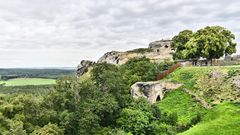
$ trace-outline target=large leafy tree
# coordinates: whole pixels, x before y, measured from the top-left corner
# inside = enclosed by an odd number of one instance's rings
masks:
[[[139,110],[131,109],[123,109],[122,114],[121,112],[121,116],[117,121],[118,125],[123,129],[128,132],[132,132],[134,134],[146,134],[146,131],[149,126],[149,118],[145,113],[145,112]]]
[[[173,37],[172,41],[172,45],[171,45],[172,47],[175,51],[174,55],[173,53],[173,58],[176,59],[185,59],[183,52],[184,54],[184,50],[186,50],[186,44],[193,36],[193,32],[190,30],[184,30],[182,31],[177,35]]]
[[[202,29],[198,30],[194,35],[192,39],[186,45],[187,49],[192,51],[187,51],[187,55],[195,54],[195,56],[200,56],[207,59],[208,60],[212,61],[212,59],[217,59],[221,57],[225,54],[231,55],[231,54],[236,52],[236,46],[237,44],[232,41],[236,38],[235,37],[234,34],[230,33],[232,32],[228,30],[223,27],[219,26],[209,26]]]
[[[203,57],[204,57],[211,60],[214,58],[219,58],[223,56],[224,54],[231,55],[231,54],[236,52],[236,46],[237,44],[232,41],[235,39],[235,35],[231,33],[232,32],[222,27],[218,26],[214,26],[212,27],[206,27],[205,29],[210,32],[209,33],[212,37],[213,38],[209,38],[208,43],[209,44],[205,44],[203,55]]]
[[[235,36],[230,31],[223,27],[219,26],[208,26],[202,29],[201,29],[194,33],[193,32],[189,30],[185,30],[181,32],[173,38],[172,48],[176,51],[174,55],[175,60],[176,59],[189,59],[195,61],[202,57],[202,58],[206,58],[208,61],[212,61],[212,59],[217,59],[225,55],[225,54],[230,55],[236,52],[236,45],[238,45],[234,42]]]

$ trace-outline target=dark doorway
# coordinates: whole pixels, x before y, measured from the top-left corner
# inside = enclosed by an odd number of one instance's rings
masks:
[[[157,50],[158,54],[160,51],[158,48]]]
[[[117,65],[119,62],[119,58],[116,62]]]
[[[161,101],[160,95],[158,95],[156,101]]]

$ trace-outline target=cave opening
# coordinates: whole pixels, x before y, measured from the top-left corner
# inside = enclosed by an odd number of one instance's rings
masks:
[[[158,95],[156,101],[161,101],[160,95]]]

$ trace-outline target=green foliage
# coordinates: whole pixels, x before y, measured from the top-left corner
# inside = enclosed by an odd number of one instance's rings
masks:
[[[123,77],[129,80],[129,85],[131,85],[136,82],[139,81],[150,81],[155,80],[157,74],[159,74],[166,70],[171,66],[173,65],[173,62],[169,61],[165,61],[161,63],[158,64],[154,63],[151,62],[150,59],[144,57],[142,58],[134,58],[130,60],[125,64],[120,67],[121,72],[123,72]]]
[[[165,113],[167,112],[162,113],[158,106],[155,104],[150,105],[148,101],[147,100],[143,98],[139,98],[139,99],[134,101],[128,108],[124,108],[121,113],[120,117],[117,120],[117,122],[118,126],[128,132],[130,132],[134,134],[148,134],[152,135],[156,134],[159,130],[163,130],[160,132],[163,134],[175,134],[176,132],[176,124],[177,126],[178,117],[176,113]],[[162,126],[158,126],[155,124],[158,124]]]
[[[46,125],[43,127],[34,131],[34,132],[30,134],[32,135],[63,135],[63,130],[58,127],[57,125],[49,123],[50,124]]]
[[[91,71],[89,71],[89,76],[83,79],[78,79],[74,77],[65,77],[57,80],[56,84],[49,90],[47,94],[32,94],[28,93],[6,94],[8,95],[0,94],[0,135],[4,133],[7,134],[58,134],[73,135],[77,134],[92,135],[96,134],[113,135],[147,134],[152,135],[159,134],[172,135],[186,130],[192,126],[202,122],[204,119],[203,113],[208,112],[202,107],[189,95],[185,92],[179,89],[166,94],[165,98],[160,102],[155,104],[151,104],[145,99],[133,100],[130,94],[130,86],[137,81],[150,81],[158,74],[162,72],[172,65],[172,61],[158,64],[152,63],[149,59],[143,58],[137,59],[133,59],[121,66],[117,66],[104,63],[95,65]],[[208,75],[214,69],[208,68],[188,68],[184,67],[177,70],[166,78],[176,82],[184,83],[183,89],[188,88],[192,90],[196,87],[196,83],[202,74]],[[235,70],[238,68],[226,67],[225,72],[236,72],[228,70]]]
[[[23,127],[23,122],[22,121],[12,120],[8,120],[9,123],[8,126],[7,130],[3,131],[3,133],[1,134],[6,135],[27,135],[26,132]]]
[[[135,50],[126,51],[129,53],[143,53],[150,52],[154,51],[150,48],[139,48],[137,49],[133,49]]]
[[[171,47],[175,50],[177,51],[173,54],[173,58],[176,59],[185,59],[184,54],[184,50],[186,50],[186,44],[193,36],[193,32],[190,30],[183,30],[185,31],[181,31],[178,35],[174,36],[172,40],[172,44]]]
[[[228,72],[228,78],[235,77],[235,76],[240,74],[240,69],[230,69]]]
[[[121,117],[117,120],[117,124],[123,129],[128,132],[132,132],[134,134],[146,134],[146,131],[149,125],[149,118],[143,111],[130,109],[123,109],[122,114],[121,112]]]
[[[194,33],[193,32],[189,30],[185,30],[181,32],[173,38],[173,44],[172,46],[176,51],[173,58],[178,59],[187,59],[196,60],[200,58],[201,57],[205,58],[208,60],[217,59],[221,57],[225,54],[232,54],[236,52],[236,46],[237,44],[233,42],[235,38],[234,34],[233,34],[228,30],[223,27],[219,26],[208,26],[203,29],[201,29]]]
[[[198,79],[198,75],[203,74],[207,74],[213,70],[215,68],[211,67],[182,67],[178,69],[174,72],[167,76],[166,80],[169,79],[174,82],[183,84],[183,87],[191,90],[191,88],[192,90],[195,84],[197,79]]]
[[[199,113],[204,113],[205,109],[199,104],[195,102],[189,94],[180,89],[178,90],[173,91],[169,93],[168,93],[162,101],[158,103],[158,105],[162,111],[168,112],[168,113],[172,114],[171,118],[172,117],[177,117],[173,115],[176,115],[177,113],[178,117],[178,124],[185,124],[185,125],[191,122],[191,119],[195,117]],[[175,112],[176,114],[174,114]]]
[[[209,103],[217,103],[225,101],[238,101],[237,95],[238,97],[239,95],[236,88],[233,88],[232,83],[234,75],[233,76],[232,72],[236,72],[239,70],[239,66],[227,66],[225,67],[183,67],[178,69],[173,73],[169,75],[166,79],[169,79],[175,82],[184,84],[183,88],[188,90],[196,95],[201,98],[206,100]],[[213,71],[218,72],[222,75],[215,79],[212,75],[211,75]]]

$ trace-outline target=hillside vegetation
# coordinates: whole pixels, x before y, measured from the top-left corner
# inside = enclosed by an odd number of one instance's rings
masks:
[[[225,67],[182,67],[178,69],[164,79],[184,84],[182,88],[168,93],[164,99],[157,104],[161,109],[178,114],[179,121],[177,122],[188,124],[199,115],[200,122],[193,126],[186,125],[186,127],[180,127],[183,128],[191,128],[180,135],[237,135],[240,131],[239,124],[240,116],[239,91],[239,88],[234,87],[232,83],[234,77],[239,74],[240,66],[227,66]],[[210,109],[206,109],[201,106],[199,99],[204,101],[214,107]],[[208,92],[207,93],[214,92],[214,88],[222,93],[217,92],[206,98],[209,95],[199,94],[200,93]],[[217,74],[219,78],[223,78],[222,82],[216,78],[212,78],[214,72],[219,74]],[[201,88],[198,84],[202,79],[201,76],[208,76],[203,80],[204,84],[201,84]],[[196,94],[199,98],[197,99],[192,94],[191,96],[186,92],[186,88],[190,93]],[[216,102],[217,96],[221,96],[222,100],[220,101],[223,103]],[[221,91],[221,90],[226,87],[228,91]],[[209,91],[209,86],[213,91]],[[223,72],[224,76],[221,76]],[[212,81],[216,79],[218,81]],[[206,83],[206,87],[202,87],[205,85]],[[231,93],[233,92],[239,92],[237,93]],[[227,100],[230,98],[232,100]],[[204,90],[207,89],[207,91]]]
[[[203,115],[206,111],[207,110],[203,107],[192,98],[189,94],[185,92],[180,88],[180,89],[173,91],[167,94],[165,98],[161,101],[157,103],[160,108],[162,111],[166,111],[170,113],[177,113],[178,115],[178,123],[181,124],[186,124],[190,123],[193,118],[194,118],[199,114]]]
[[[173,62],[152,63],[148,58],[135,58],[122,65],[117,66],[105,63],[97,63],[85,74],[81,78],[71,77],[65,77],[58,79],[53,86],[47,85],[38,85],[35,87],[30,85],[22,86],[9,86],[0,88],[0,98],[0,135],[29,135],[43,135],[47,134],[68,135],[143,135],[172,135],[181,133],[190,135],[214,133],[217,134],[224,133],[233,134],[240,132],[238,126],[239,116],[239,104],[233,102],[237,101],[234,91],[235,89],[234,85],[218,88],[226,83],[231,82],[233,78],[239,75],[239,67],[181,67],[164,79],[184,84],[179,89],[167,92],[163,100],[151,105],[146,99],[142,98],[134,100],[130,92],[131,85],[140,81],[153,81],[156,77],[156,75],[161,73],[166,70],[174,64]],[[214,108],[204,108],[196,96],[198,97]],[[212,74],[216,70],[217,75],[220,79],[214,79]],[[215,102],[220,94],[223,98],[220,102]],[[210,91],[206,85],[213,86]],[[225,91],[226,87],[230,90]],[[211,84],[207,83],[208,79]],[[213,130],[221,130],[215,132]]]
[[[183,133],[179,134],[180,135],[235,135],[239,134],[240,130],[239,128],[240,126],[240,104],[226,103],[218,105],[217,106],[210,110],[208,112],[203,118],[201,122],[195,126],[191,128],[187,131]]]

